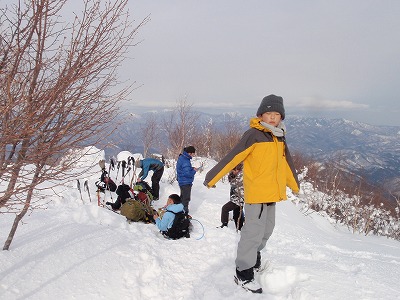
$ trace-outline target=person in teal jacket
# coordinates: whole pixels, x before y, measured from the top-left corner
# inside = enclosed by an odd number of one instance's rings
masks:
[[[163,208],[164,212],[161,217],[158,213],[153,216],[157,227],[161,232],[165,232],[172,227],[175,218],[175,214],[173,213],[178,213],[184,211],[184,208],[179,195],[175,194],[171,194],[168,198],[166,206]]]
[[[152,190],[153,200],[158,200],[159,198],[159,193],[160,187],[159,183],[162,177],[164,170],[164,166],[163,162],[157,159],[151,158],[146,158],[142,160],[137,160],[135,163],[136,168],[142,168],[142,169],[138,176],[138,182],[143,181],[144,181],[147,176],[149,171],[153,171],[153,174],[151,178],[152,186],[151,185]]]

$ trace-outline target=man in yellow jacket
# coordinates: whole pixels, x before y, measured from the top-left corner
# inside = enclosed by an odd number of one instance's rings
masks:
[[[282,121],[285,117],[285,112],[283,104],[283,98],[275,95],[270,95],[263,98],[257,112],[257,117],[250,120],[250,129],[245,132],[237,145],[217,164],[206,174],[204,185],[212,187],[226,174],[242,161],[243,163],[243,178],[246,220],[241,232],[241,236],[237,250],[235,282],[246,290],[256,293],[262,293],[262,288],[254,279],[254,271],[261,267],[261,252],[272,233],[275,225],[275,212],[276,202],[286,200],[286,185],[296,193],[300,190],[297,177],[289,151],[285,141],[285,127]]]

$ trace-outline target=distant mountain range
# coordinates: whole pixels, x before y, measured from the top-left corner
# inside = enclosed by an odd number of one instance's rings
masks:
[[[400,126],[378,126],[341,119],[306,118],[293,116],[289,118],[286,123],[288,130],[287,139],[291,149],[298,151],[320,161],[332,161],[332,158],[341,168],[367,177],[371,183],[384,186],[388,190],[400,196]]]
[[[341,119],[331,119],[293,116],[289,115],[285,120],[287,131],[287,141],[292,152],[299,152],[322,162],[334,160],[340,167],[353,173],[365,175],[371,182],[384,187],[391,192],[400,196],[400,126],[378,126]],[[134,152],[141,152],[142,148],[137,136],[140,136],[140,128],[143,128],[146,114],[155,112],[144,112],[140,114],[131,114],[131,118],[127,119],[116,134],[114,151],[127,150]],[[240,131],[244,132],[248,127],[249,120],[251,116],[237,113],[228,113],[214,114],[195,111],[200,115],[199,122],[208,122],[211,118],[215,126],[222,128],[226,119],[236,119]],[[170,114],[171,110],[158,110],[156,117],[160,122]],[[108,149],[109,155],[113,155],[113,150]],[[159,148],[153,151],[162,152]],[[125,143],[128,138],[131,143]]]

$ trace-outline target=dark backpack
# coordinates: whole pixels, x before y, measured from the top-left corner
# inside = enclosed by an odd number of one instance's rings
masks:
[[[100,180],[95,183],[99,191],[104,193],[106,191],[104,190],[109,190],[113,192],[115,192],[117,188],[117,186],[112,179],[108,176],[108,172],[104,170],[103,171]]]
[[[190,238],[190,224],[191,226],[190,220],[186,214],[183,211],[176,213],[172,211],[168,210],[166,211],[174,214],[175,216],[172,226],[168,231],[164,232],[163,233],[164,236],[170,239],[178,239],[183,237]]]
[[[120,184],[116,190],[115,189],[116,194],[120,197],[121,202],[125,202],[125,199],[129,198],[133,198],[134,196],[133,190],[131,189],[129,185],[125,184]]]

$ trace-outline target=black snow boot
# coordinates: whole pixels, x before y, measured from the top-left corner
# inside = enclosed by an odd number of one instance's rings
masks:
[[[254,293],[262,293],[262,289],[258,282],[257,283],[254,279],[254,272],[252,268],[247,269],[242,271],[238,271],[240,270],[236,269],[236,276],[234,276],[234,281],[245,290],[250,291]]]
[[[257,253],[257,258],[256,263],[253,268],[254,268],[255,271],[258,271],[260,269],[261,265],[261,254],[259,250]]]

